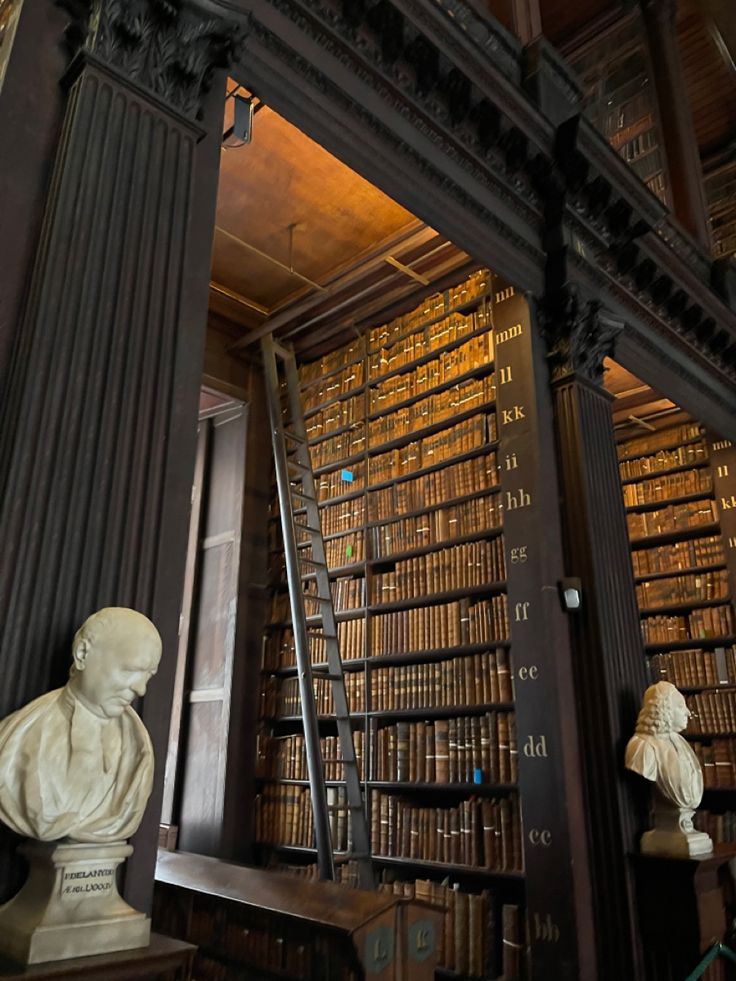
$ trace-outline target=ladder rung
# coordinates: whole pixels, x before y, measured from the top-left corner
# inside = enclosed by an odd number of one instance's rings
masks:
[[[321,528],[306,524],[295,523],[295,530],[305,532],[312,534],[316,534],[321,532]]]
[[[304,556],[300,556],[300,561],[308,564],[316,568],[321,568],[327,570],[328,567],[326,563],[315,559]]]
[[[307,439],[287,429],[283,429],[279,432],[287,439],[291,441],[300,445],[307,445]]]
[[[303,474],[311,474],[311,467],[292,459],[287,459],[287,465],[288,467],[299,471]]]
[[[307,631],[307,636],[311,638],[316,639],[327,641],[333,641],[337,640],[337,636],[333,634],[325,634],[321,632]]]

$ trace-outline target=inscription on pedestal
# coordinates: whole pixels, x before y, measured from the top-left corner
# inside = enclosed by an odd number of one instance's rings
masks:
[[[61,878],[61,901],[77,901],[81,898],[106,895],[112,892],[115,886],[115,866],[106,865],[82,869],[73,867],[64,869]]]

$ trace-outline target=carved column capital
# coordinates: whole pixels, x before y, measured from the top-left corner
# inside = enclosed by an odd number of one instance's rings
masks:
[[[202,99],[208,90],[213,71],[218,68],[228,68],[236,58],[245,36],[243,25],[210,15],[188,0],[55,0],[70,13],[72,19],[66,31],[66,37],[73,55],[85,52],[113,68],[129,80],[150,91],[172,108],[188,118],[201,118]]]
[[[552,383],[575,374],[596,385],[602,382],[604,358],[613,354],[616,339],[624,324],[605,315],[598,301],[583,301],[575,285],[568,285],[552,300],[548,300],[542,307],[540,320],[548,351],[547,355]]]

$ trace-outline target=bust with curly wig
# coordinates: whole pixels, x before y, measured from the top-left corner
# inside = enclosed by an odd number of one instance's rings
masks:
[[[701,765],[690,745],[679,733],[686,728],[690,713],[683,696],[671,683],[663,681],[650,686],[645,692],[635,731],[626,748],[625,764],[627,768],[655,783],[654,828],[642,837],[642,851],[652,854],[664,854],[687,857],[711,853],[712,845],[709,836],[693,829],[692,815],[702,799],[703,781]]]

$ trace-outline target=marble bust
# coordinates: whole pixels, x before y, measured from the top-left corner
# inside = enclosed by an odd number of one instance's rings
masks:
[[[708,835],[694,830],[691,817],[703,798],[703,778],[700,762],[689,744],[680,734],[686,727],[690,714],[683,696],[672,683],[663,681],[650,686],[645,692],[634,735],[626,747],[625,766],[655,784],[654,815],[654,828],[641,837],[642,852],[677,857],[697,857],[712,852],[712,843]]]
[[[105,608],[89,617],[75,635],[72,647],[73,662],[67,684],[32,701],[0,722],[0,819],[18,834],[42,841],[66,840],[87,843],[121,842],[136,832],[153,785],[153,754],[149,735],[130,703],[145,692],[149,679],[156,672],[161,654],[161,639],[155,627],[144,615],[126,608]]]

